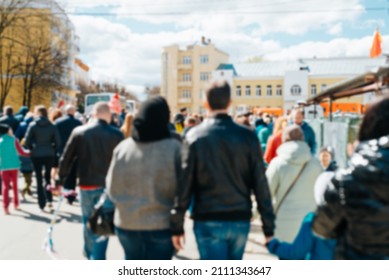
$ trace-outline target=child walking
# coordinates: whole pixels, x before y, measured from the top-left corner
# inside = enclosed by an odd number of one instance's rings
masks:
[[[13,195],[13,199],[14,207],[17,211],[19,209],[18,188],[18,171],[20,167],[19,155],[24,156],[29,156],[29,152],[25,152],[21,146],[16,138],[12,135],[12,131],[8,125],[0,124],[0,169],[2,180],[3,209],[5,214],[10,215],[9,208],[10,201],[9,196],[9,190],[12,185]]]

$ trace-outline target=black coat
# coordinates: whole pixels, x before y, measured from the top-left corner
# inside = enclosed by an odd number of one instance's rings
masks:
[[[60,148],[61,142],[58,130],[46,117],[40,117],[30,124],[26,133],[25,139],[25,146],[31,150],[31,158],[50,157],[55,157],[58,153]]]
[[[0,118],[0,124],[6,124],[12,128],[13,133],[15,133],[19,125],[19,121],[12,115],[6,115]]]
[[[181,234],[183,230],[184,215],[193,196],[194,198],[194,209],[192,215],[194,220],[223,221],[250,221],[252,211],[251,194],[255,194],[259,213],[262,219],[263,229],[266,236],[273,236],[275,217],[272,206],[270,193],[266,176],[259,142],[255,134],[250,130],[234,123],[228,115],[220,114],[203,122],[202,124],[191,129],[186,136],[183,145],[183,175],[179,183],[179,187],[177,191],[177,197],[171,219],[171,229],[174,234]]]
[[[66,145],[59,164],[59,175],[62,182],[64,181],[71,171],[74,161],[78,160],[77,173],[79,180],[79,184],[82,186],[105,186],[105,178],[109,168],[114,148],[124,139],[124,137],[120,130],[110,125],[104,121],[100,120],[95,123],[78,127],[74,129]]]
[[[65,146],[73,130],[77,127],[82,125],[82,123],[78,120],[74,118],[75,117],[71,115],[68,115],[56,120],[54,124],[57,128],[59,132],[61,140],[60,152],[62,153]]]
[[[372,141],[360,144],[350,161],[350,167],[345,170],[338,170],[328,186],[324,196],[325,202],[318,207],[315,219],[313,223],[313,230],[319,235],[329,238],[334,238],[338,240],[335,255],[336,259],[389,259],[389,137],[385,137],[377,141]]]

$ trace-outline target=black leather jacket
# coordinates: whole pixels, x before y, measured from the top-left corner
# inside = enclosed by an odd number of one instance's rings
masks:
[[[59,133],[56,127],[45,117],[39,117],[33,122],[29,125],[26,134],[25,146],[31,149],[31,158],[51,157],[55,157],[59,152],[61,141]]]
[[[78,159],[77,173],[79,180],[79,184],[82,186],[105,186],[105,179],[111,160],[114,148],[122,141],[124,137],[120,130],[111,126],[104,121],[100,120],[95,123],[78,127],[74,129],[66,145],[62,156],[60,160],[59,169],[60,180],[63,182],[70,172],[74,161]]]
[[[249,220],[251,216],[251,194],[254,193],[262,219],[265,236],[272,236],[274,229],[274,216],[268,184],[265,174],[261,150],[259,141],[254,133],[245,127],[235,124],[228,115],[221,114],[207,120],[197,127],[190,130],[185,138],[183,148],[183,174],[180,180],[174,207],[171,214],[171,229],[173,233],[178,235],[183,233],[183,227],[184,215],[193,197],[194,200],[194,209],[191,217],[196,220],[221,221],[230,221]]]
[[[345,170],[339,170],[329,184],[324,197],[325,203],[318,207],[316,217],[313,224],[313,230],[318,234],[327,238],[336,238],[338,241],[334,258],[341,259],[389,259],[389,136],[360,144],[350,161],[350,167]]]

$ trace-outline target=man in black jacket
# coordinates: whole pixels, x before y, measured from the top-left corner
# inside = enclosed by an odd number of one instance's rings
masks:
[[[60,154],[62,154],[65,146],[73,130],[77,127],[83,125],[79,120],[75,119],[74,115],[76,112],[76,108],[71,105],[67,105],[65,108],[66,115],[59,119],[55,120],[55,125],[58,129],[60,136],[62,145],[60,147]],[[74,162],[70,172],[66,178],[64,182],[64,188],[68,190],[65,193],[67,199],[70,205],[73,203],[76,197],[74,192],[76,187],[77,173],[77,162]]]
[[[124,136],[118,129],[110,125],[111,115],[108,103],[103,102],[99,102],[94,105],[93,116],[97,119],[90,124],[85,126],[81,126],[74,129],[65,147],[59,166],[59,173],[62,184],[70,173],[74,161],[78,160],[77,173],[79,179],[81,202],[82,219],[84,226],[84,253],[88,259],[105,259],[108,242],[108,238],[94,234],[87,226],[88,220],[91,216],[95,206],[103,193],[105,188],[105,179],[111,160],[114,148],[123,140]],[[112,203],[108,202],[106,207],[113,207]]]
[[[189,131],[184,140],[183,153],[183,175],[180,181],[174,207],[171,213],[171,229],[173,233],[173,244],[177,250],[182,249],[184,234],[183,226],[185,213],[191,201],[194,205],[192,217],[195,221],[194,230],[201,259],[242,259],[250,228],[251,210],[251,194],[254,193],[262,220],[264,234],[268,240],[272,237],[274,229],[274,215],[259,142],[255,134],[247,128],[234,123],[231,117],[227,115],[228,108],[231,103],[230,88],[227,82],[213,84],[206,94],[207,98],[206,107],[210,110],[212,117]]]

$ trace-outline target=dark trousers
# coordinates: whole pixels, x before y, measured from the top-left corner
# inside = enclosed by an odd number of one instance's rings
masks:
[[[37,158],[32,158],[32,160],[36,177],[37,183],[38,202],[39,204],[40,209],[41,209],[45,208],[46,202],[52,203],[52,195],[50,191],[49,190],[48,192],[46,187],[51,183],[51,169],[53,168],[54,162],[54,157],[41,157]],[[45,184],[43,184],[43,168],[45,169],[45,173],[44,176],[45,180]]]
[[[66,190],[70,190],[73,191],[76,189],[77,177],[77,162],[74,162],[70,172],[68,176],[65,179],[64,183],[64,187]],[[75,196],[71,195],[66,197],[69,202],[69,203],[73,203],[76,198]]]

